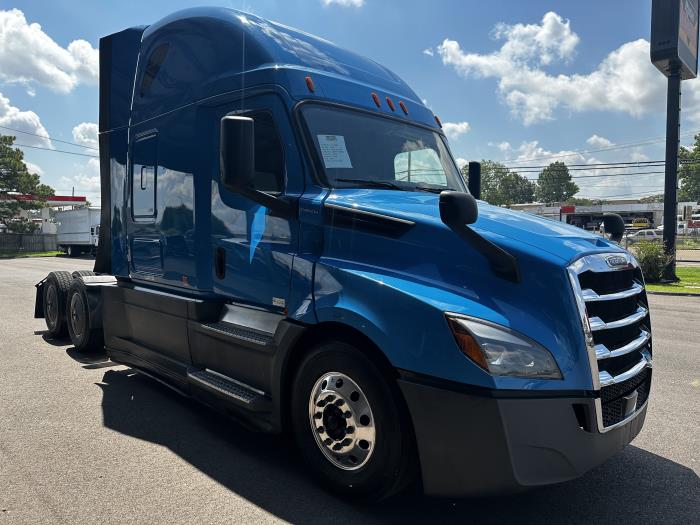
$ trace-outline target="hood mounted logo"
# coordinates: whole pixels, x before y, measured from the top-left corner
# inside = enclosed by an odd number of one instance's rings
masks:
[[[626,257],[617,255],[615,256],[611,256],[606,258],[606,262],[610,268],[615,268],[625,267],[628,265],[628,261]]]

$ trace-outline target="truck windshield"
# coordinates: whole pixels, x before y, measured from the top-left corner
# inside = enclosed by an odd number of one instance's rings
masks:
[[[448,189],[465,191],[465,185],[443,138],[439,133],[412,124],[348,109],[316,105],[308,105],[303,108],[302,113],[328,183],[332,187],[366,187],[412,191],[418,190],[439,192]]]

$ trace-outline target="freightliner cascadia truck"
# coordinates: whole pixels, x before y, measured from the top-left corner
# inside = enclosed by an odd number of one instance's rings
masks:
[[[226,8],[197,8],[178,12],[152,25],[127,29],[100,40],[100,94],[101,230],[94,272],[53,272],[37,285],[35,317],[44,317],[51,335],[69,336],[79,352],[104,348],[110,360],[132,367],[261,431],[290,433],[301,455],[325,487],[351,497],[378,500],[414,485],[428,494],[459,496],[510,492],[574,479],[622,449],[640,432],[646,414],[652,371],[651,328],[643,277],[636,259],[612,241],[571,226],[478,201],[461,176],[438,119],[400,78],[379,64],[300,31]]]

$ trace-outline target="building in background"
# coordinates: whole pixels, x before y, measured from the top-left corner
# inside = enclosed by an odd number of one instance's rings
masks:
[[[537,203],[521,204],[512,205],[511,208],[539,215],[570,224],[589,230],[597,230],[602,222],[604,213],[615,213],[621,216],[630,229],[639,228],[654,228],[663,224],[663,203],[642,203],[637,200],[621,200],[610,203],[591,205],[581,205],[559,204],[549,205]],[[696,202],[683,202],[678,204],[677,214],[682,221],[692,221],[692,215],[698,207]]]

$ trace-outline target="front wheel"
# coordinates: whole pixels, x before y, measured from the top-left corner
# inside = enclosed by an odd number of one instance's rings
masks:
[[[416,469],[413,434],[400,393],[393,379],[387,377],[373,361],[357,348],[342,342],[330,342],[319,345],[304,359],[297,372],[292,395],[292,417],[296,438],[303,455],[325,486],[343,495],[371,501],[381,500],[405,488],[415,476]]]

